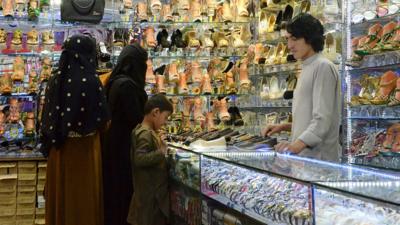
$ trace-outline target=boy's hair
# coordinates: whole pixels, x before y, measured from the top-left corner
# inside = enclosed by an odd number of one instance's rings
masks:
[[[323,50],[325,37],[324,36],[324,28],[319,20],[308,14],[301,13],[290,21],[286,28],[287,32],[296,38],[304,38],[306,43],[311,45],[315,52],[319,52]]]
[[[167,111],[172,113],[173,111],[173,107],[170,101],[162,94],[157,94],[153,96],[146,102],[146,103],[144,107],[144,114],[146,115],[150,113],[153,109],[158,108],[159,108],[160,112],[162,112]]]

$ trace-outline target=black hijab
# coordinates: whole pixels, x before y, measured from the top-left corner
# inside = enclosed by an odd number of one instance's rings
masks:
[[[147,67],[146,61],[148,59],[146,50],[142,48],[139,44],[135,43],[134,44],[126,46],[121,52],[118,58],[117,64],[112,73],[106,86],[106,95],[108,96],[113,82],[121,77],[125,77],[132,81],[137,88],[139,92],[140,96],[148,96],[144,90],[145,86],[145,78]]]
[[[71,131],[84,136],[92,133],[104,126],[109,119],[109,114],[103,89],[100,81],[96,73],[96,45],[95,40],[89,37],[80,35],[75,35],[65,41],[63,47],[63,51],[60,58],[58,68],[55,73],[49,80],[47,87],[42,117],[42,126],[41,133],[42,150],[45,154],[53,145],[58,148],[62,146]]]

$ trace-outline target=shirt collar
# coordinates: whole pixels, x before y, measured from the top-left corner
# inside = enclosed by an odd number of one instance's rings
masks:
[[[315,61],[321,54],[322,53],[317,53],[312,56],[308,58],[301,63],[304,65],[308,65]]]

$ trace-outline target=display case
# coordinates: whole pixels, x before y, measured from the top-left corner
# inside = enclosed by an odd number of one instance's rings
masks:
[[[344,153],[350,163],[398,170],[400,169],[398,144],[399,140],[397,129],[399,119],[398,98],[398,93],[400,82],[398,83],[399,47],[396,43],[399,33],[397,32],[399,13],[397,4],[393,1],[345,1],[346,6],[346,38],[345,45],[346,69],[344,79],[346,86],[344,127],[346,131],[345,137],[346,143]]]
[[[290,155],[285,155],[272,152],[247,152],[239,149],[215,152],[197,151],[177,147],[183,156],[196,155],[195,160],[200,167],[190,171],[199,173],[201,194],[203,199],[210,199],[238,212],[262,224],[363,224],[399,224],[400,208],[399,200],[400,192],[400,173],[368,169],[361,167],[327,162]]]

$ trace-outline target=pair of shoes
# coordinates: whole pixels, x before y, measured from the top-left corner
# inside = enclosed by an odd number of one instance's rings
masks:
[[[384,73],[380,79],[379,86],[379,91],[377,96],[371,100],[371,103],[375,105],[379,105],[388,104],[390,100],[390,96],[392,95],[395,90],[398,78],[397,74],[392,71],[388,71]],[[393,105],[396,103],[392,103]]]

